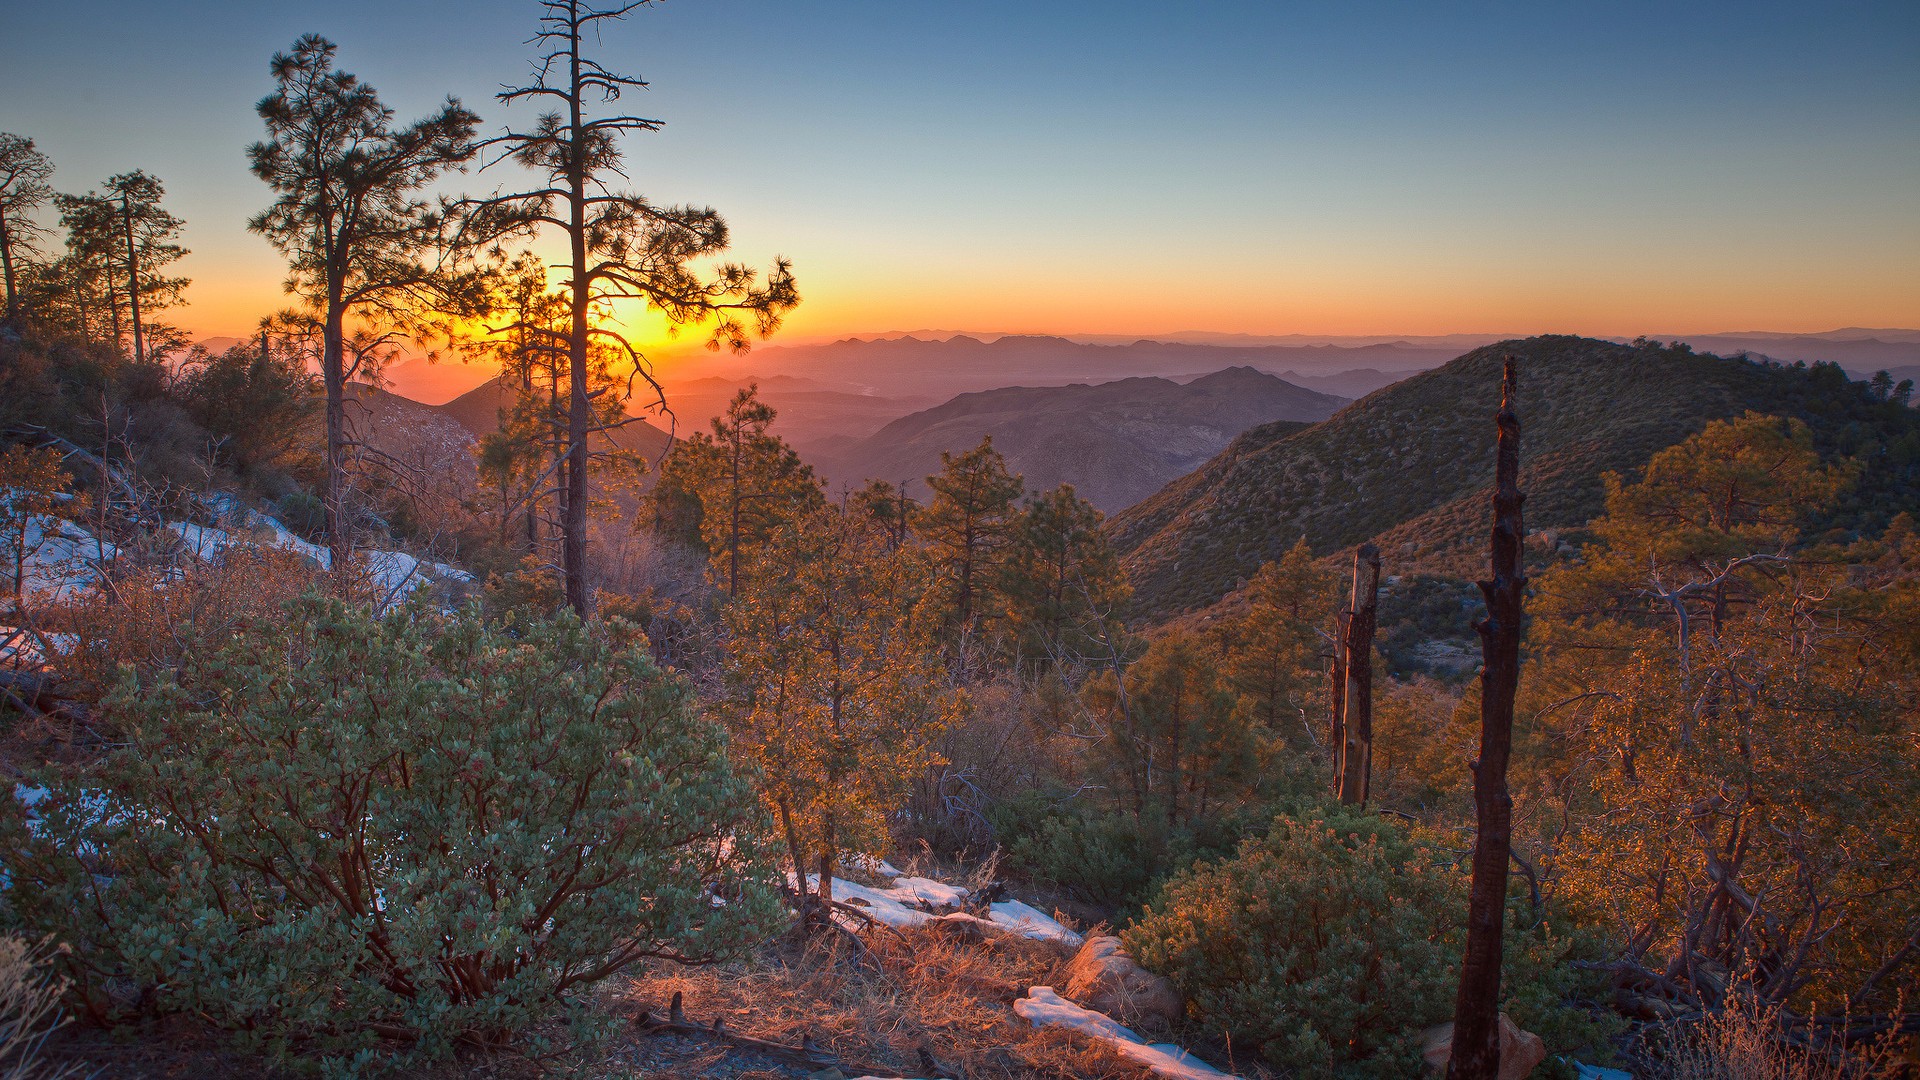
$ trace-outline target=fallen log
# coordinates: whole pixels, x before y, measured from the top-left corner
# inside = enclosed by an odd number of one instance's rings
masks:
[[[59,699],[56,689],[60,680],[50,673],[21,670],[0,670],[0,693],[36,710],[52,709]]]

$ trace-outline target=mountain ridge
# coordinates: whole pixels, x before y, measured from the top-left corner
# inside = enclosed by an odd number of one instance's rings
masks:
[[[1014,386],[960,394],[939,405],[895,420],[865,439],[820,449],[815,466],[835,484],[857,485],[868,479],[916,480],[940,470],[940,452],[961,453],[989,436],[1030,490],[1045,490],[1067,482],[1097,507],[1110,513],[1136,501],[1211,457],[1248,426],[1275,421],[1298,425],[1324,419],[1348,399],[1301,387],[1254,368],[1236,367],[1210,373],[1183,384],[1157,375],[1057,386]]]
[[[1847,440],[1878,439],[1887,444],[1847,512],[1860,521],[1920,502],[1920,412],[1872,398],[1836,366],[1785,367],[1674,348],[1637,347],[1572,336],[1546,336],[1486,345],[1445,365],[1367,395],[1321,423],[1297,432],[1260,426],[1243,433],[1215,459],[1113,518],[1107,526],[1145,612],[1163,618],[1208,607],[1304,536],[1316,554],[1329,555],[1370,539],[1382,544],[1396,573],[1416,569],[1473,575],[1484,558],[1485,502],[1492,476],[1492,423],[1503,356],[1517,357],[1527,524],[1533,531],[1580,528],[1600,509],[1603,472],[1637,470],[1656,451],[1690,436],[1711,420],[1751,410],[1806,418],[1824,446],[1847,450]]]

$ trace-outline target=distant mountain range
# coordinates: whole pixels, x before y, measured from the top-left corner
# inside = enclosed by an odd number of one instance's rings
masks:
[[[1920,370],[1920,333],[1912,331],[1859,329],[1816,335],[1794,335],[1763,333],[1692,335],[1680,338],[1697,350],[1724,355],[1755,354],[1787,362],[1807,362],[1823,361],[1837,363],[1857,378],[1865,378],[1880,370]]]
[[[960,395],[943,404],[896,420],[869,437],[820,450],[809,459],[834,486],[858,486],[869,478],[913,482],[912,493],[925,497],[924,477],[940,471],[942,452],[962,453],[989,436],[1029,491],[1047,490],[1067,482],[1097,507],[1111,514],[1141,499],[1210,458],[1248,427],[1277,421],[1299,426],[1326,418],[1349,399],[1309,390],[1247,366],[1219,371],[1183,384],[1164,378],[1141,377],[1102,383],[1044,387],[1015,386]]]
[[[1251,366],[1308,388],[1357,397],[1414,372],[1439,366],[1466,351],[1498,340],[1495,335],[1406,335],[1402,336],[1256,335],[1184,331],[1156,339],[1129,339],[1114,335],[1057,335],[960,334],[929,330],[798,345],[763,345],[743,357],[682,349],[662,351],[655,359],[682,427],[701,427],[712,414],[703,385],[712,379],[731,387],[758,378],[769,398],[781,379],[796,380],[787,390],[868,397],[816,431],[805,431],[800,398],[789,401],[786,435],[799,445],[833,434],[867,435],[885,423],[958,394],[1015,385],[1034,386],[1094,383],[1142,375],[1180,379],[1233,366]],[[1745,352],[1787,361],[1833,360],[1861,379],[1878,370],[1920,370],[1920,329],[1844,328],[1814,335],[1755,331],[1654,337],[1688,341],[1695,349],[1729,355]],[[388,389],[423,403],[447,402],[487,381],[493,373],[483,365],[410,356],[387,369]],[[200,342],[216,353],[241,341],[221,336]],[[822,399],[809,402],[822,416],[839,406]],[[855,431],[854,417],[869,430]]]
[[[902,416],[938,404],[942,399],[930,396],[894,396],[858,392],[847,386],[784,374],[731,379],[714,376],[674,381],[668,385],[668,401],[681,436],[709,429],[708,421],[722,413],[741,388],[751,383],[758,386],[758,397],[777,411],[774,430],[807,456],[824,443],[839,443],[869,435]],[[656,424],[663,422],[649,414],[649,419]]]
[[[1007,335],[988,341],[963,335],[935,341],[911,337],[866,340],[853,338],[817,345],[764,347],[743,358],[721,357],[687,364],[687,370],[737,380],[752,372],[776,372],[809,380],[824,389],[891,397],[930,397],[939,401],[959,394],[1011,386],[1041,386],[1107,382],[1132,377],[1171,377],[1238,366],[1322,376],[1366,368],[1395,373],[1432,368],[1459,354],[1459,348],[1450,345],[1422,346],[1399,343],[1359,345],[1226,346],[1141,340],[1125,344],[1091,344],[1053,336]]]
[[[1863,452],[1868,464],[1845,511],[1857,522],[1882,522],[1895,510],[1920,506],[1920,412],[1872,402],[1863,387],[1832,376],[1699,353],[1638,349],[1595,339],[1554,336],[1494,344],[1372,394],[1310,428],[1271,424],[1251,429],[1204,466],[1116,516],[1108,525],[1145,614],[1161,619],[1213,605],[1303,536],[1318,554],[1336,553],[1370,539],[1381,544],[1389,575],[1425,570],[1466,576],[1482,572],[1501,357],[1511,351],[1518,359],[1526,522],[1534,530],[1580,528],[1600,510],[1603,472],[1637,470],[1655,451],[1684,439],[1713,419],[1752,410],[1806,418],[1824,447]],[[1902,446],[1898,453],[1871,452],[1875,444]]]
[[[418,493],[430,492],[455,500],[469,496],[477,483],[477,468],[472,450],[477,437],[454,416],[439,408],[357,381],[346,384],[345,416],[350,437],[367,445],[377,455],[375,467],[384,471],[401,470],[409,475],[409,487]],[[309,445],[324,446],[324,416],[318,409],[307,421]]]
[[[426,407],[459,423],[475,441],[498,430],[501,412],[512,407],[518,392],[508,388],[497,377],[442,405]],[[650,462],[655,461],[668,445],[669,434],[642,418],[637,418],[635,422],[589,439],[589,446],[596,450],[611,447],[639,453]]]

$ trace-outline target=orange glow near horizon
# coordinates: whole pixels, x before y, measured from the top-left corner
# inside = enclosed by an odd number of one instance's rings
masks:
[[[1042,281],[956,282],[915,287],[877,272],[848,282],[810,281],[800,266],[803,301],[766,344],[781,345],[931,328],[992,333],[1149,336],[1191,331],[1272,336],[1291,335],[1361,336],[1566,333],[1619,336],[1749,331],[1816,333],[1847,327],[1920,327],[1920,305],[1910,284],[1886,278],[1784,282],[1754,280],[1752,275],[1683,282],[1664,275],[1629,279],[1589,271],[1498,282],[1470,273],[1448,280],[1351,282],[1299,273],[1233,294],[1175,297],[1149,286],[1047,287]],[[190,305],[163,315],[199,338],[249,336],[262,316],[287,306],[288,296],[252,276],[204,268],[186,294]],[[701,327],[682,327],[676,336],[656,312],[637,313],[630,303],[621,315],[630,339],[646,353],[663,357],[700,351],[707,337]]]

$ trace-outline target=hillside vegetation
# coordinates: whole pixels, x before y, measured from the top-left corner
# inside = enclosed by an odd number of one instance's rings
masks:
[[[869,479],[916,480],[940,470],[940,453],[964,451],[989,436],[1028,489],[1044,491],[1066,482],[1101,511],[1111,513],[1137,502],[1217,454],[1237,434],[1259,424],[1316,422],[1332,414],[1346,399],[1309,390],[1249,367],[1222,370],[1184,384],[1162,378],[1131,378],[1095,385],[1077,384],[1059,387],[1010,387],[959,396],[939,406],[904,417],[842,451],[818,454],[818,469],[833,480],[857,485]]]
[[[1361,399],[1323,423],[1296,432],[1273,424],[1246,432],[1209,464],[1114,518],[1109,527],[1145,615],[1164,617],[1210,605],[1301,539],[1322,556],[1376,537],[1398,571],[1476,572],[1492,466],[1491,418],[1504,355],[1517,356],[1524,423],[1522,483],[1529,529],[1548,531],[1581,527],[1601,510],[1604,472],[1637,470],[1655,452],[1701,430],[1710,420],[1756,411],[1807,419],[1823,453],[1849,453],[1862,460],[1860,481],[1823,524],[1852,532],[1875,528],[1920,497],[1920,426],[1911,410],[1880,399],[1832,365],[1780,366],[1647,344],[1625,345],[1571,336],[1547,336],[1490,345]]]

